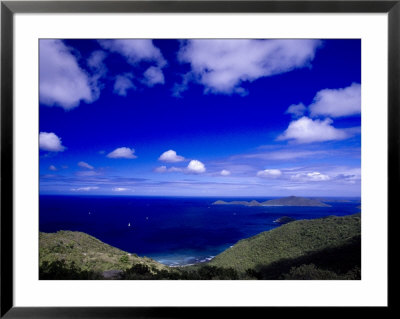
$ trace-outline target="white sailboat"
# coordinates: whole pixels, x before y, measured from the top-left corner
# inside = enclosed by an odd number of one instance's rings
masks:
[[[128,226],[129,228],[131,225],[129,221]]]

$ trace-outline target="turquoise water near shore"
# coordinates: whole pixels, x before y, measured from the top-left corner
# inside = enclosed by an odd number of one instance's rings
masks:
[[[112,196],[59,196],[41,195],[39,201],[39,230],[43,232],[55,232],[61,230],[81,231],[93,236],[108,244],[137,255],[150,257],[160,262],[171,266],[192,264],[206,261],[233,245],[239,240],[253,236],[263,231],[269,230],[279,226],[275,221],[278,217],[287,216],[297,219],[311,219],[324,217],[332,215],[341,216],[353,214],[359,212],[360,199],[354,198],[339,198],[323,199],[330,207],[287,207],[283,206],[267,207],[252,207],[237,205],[211,205],[218,199],[230,201],[238,198],[138,197]],[[240,200],[254,200],[262,201],[273,199],[271,196],[261,198],[240,198]]]

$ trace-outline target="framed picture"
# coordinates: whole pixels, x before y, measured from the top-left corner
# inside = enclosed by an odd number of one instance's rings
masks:
[[[276,306],[299,310],[311,307],[378,307],[389,310],[389,214],[398,185],[399,26],[400,4],[396,1],[117,1],[25,2],[3,1],[1,5],[1,86],[1,317],[188,317],[194,311],[205,314],[211,310],[221,314],[229,308],[242,313]]]

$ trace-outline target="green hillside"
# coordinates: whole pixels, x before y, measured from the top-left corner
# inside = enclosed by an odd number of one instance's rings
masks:
[[[121,250],[104,243],[94,237],[81,232],[64,231],[60,231],[55,233],[39,233],[39,261],[44,277],[47,268],[48,272],[52,271],[49,266],[53,264],[66,270],[70,269],[72,264],[73,270],[84,272],[83,277],[86,275],[91,276],[109,270],[125,270],[129,268],[134,264],[144,264],[149,266],[154,269],[166,269],[168,267],[146,257],[139,257],[134,254],[130,254]]]
[[[265,278],[270,277],[275,277],[302,265],[313,265],[317,264],[328,271],[339,272],[347,271],[360,266],[360,258],[361,248],[360,244],[361,228],[361,214],[357,214],[349,216],[339,217],[334,216],[319,219],[294,221],[269,231],[264,232],[250,238],[241,240],[232,247],[218,255],[207,264],[220,267],[231,267],[240,273],[246,273]]]

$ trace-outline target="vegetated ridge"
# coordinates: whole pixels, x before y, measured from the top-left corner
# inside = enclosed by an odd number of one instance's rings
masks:
[[[157,270],[167,269],[168,266],[161,264],[150,258],[142,257],[126,252],[102,242],[94,237],[82,232],[72,231],[59,231],[55,233],[39,233],[39,261],[42,272],[43,279],[46,279],[46,267],[48,272],[53,271],[49,267],[54,264],[66,270],[71,269],[81,272],[83,279],[93,279],[91,278],[84,278],[93,276],[96,279],[110,275],[107,271],[114,270],[120,270],[111,274],[111,278],[117,276],[125,270],[129,268],[134,264],[142,264],[147,265]],[[65,276],[69,276],[66,272]]]
[[[269,231],[263,232],[253,237],[241,240],[232,247],[226,250],[211,260],[208,264],[220,267],[231,267],[240,273],[247,272],[260,272],[264,278],[273,277],[287,270],[289,272],[292,267],[298,267],[304,264],[311,264],[318,265],[330,271],[337,272],[349,271],[360,266],[361,258],[361,213],[341,217],[333,216],[318,219],[293,221]]]

